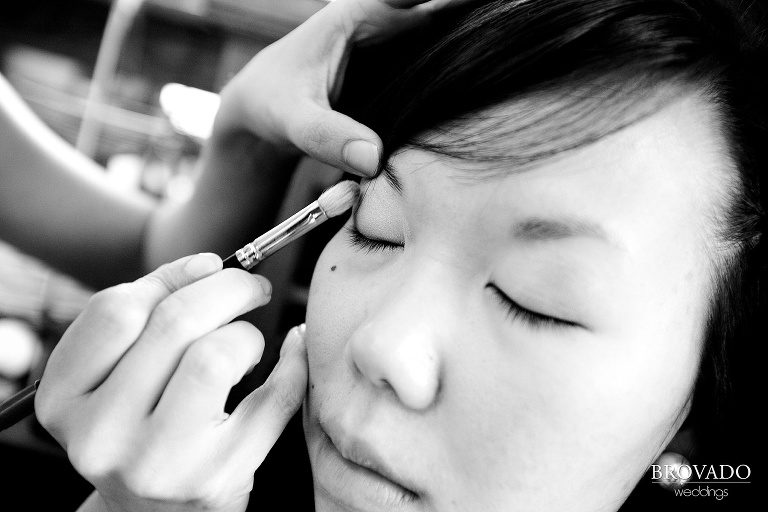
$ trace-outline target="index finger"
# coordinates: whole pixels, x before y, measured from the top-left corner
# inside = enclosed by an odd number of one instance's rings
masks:
[[[91,391],[103,382],[123,355],[133,344],[143,330],[152,312],[158,304],[172,293],[221,269],[222,261],[217,255],[204,253],[182,258],[162,266],[151,273],[131,283],[123,284],[100,291],[93,296],[85,310],[78,316],[57,344],[49,359],[39,388],[45,393],[48,383],[55,382],[56,390],[65,390],[70,397]]]

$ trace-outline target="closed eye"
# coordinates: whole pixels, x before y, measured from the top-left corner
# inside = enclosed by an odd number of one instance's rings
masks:
[[[354,225],[350,225],[345,228],[347,232],[349,244],[359,250],[363,250],[367,252],[377,252],[398,250],[403,248],[402,244],[392,242],[384,240],[371,238],[363,234]]]
[[[486,288],[490,288],[493,294],[507,311],[509,317],[513,320],[518,320],[534,328],[555,328],[582,327],[579,323],[540,313],[529,309],[522,306],[513,300],[494,284],[489,283]]]

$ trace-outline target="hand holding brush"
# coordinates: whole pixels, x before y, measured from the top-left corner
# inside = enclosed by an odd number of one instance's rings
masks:
[[[238,268],[250,271],[260,262],[324,222],[328,219],[343,214],[356,202],[359,192],[359,185],[352,181],[343,181],[325,191],[317,200],[231,255],[223,261],[223,268]],[[0,431],[6,429],[34,412],[34,400],[40,381],[37,381],[0,404]]]

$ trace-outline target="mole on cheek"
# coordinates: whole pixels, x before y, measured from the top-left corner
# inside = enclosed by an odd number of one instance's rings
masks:
[[[330,270],[333,271],[335,271],[337,267],[336,265],[333,265]]]

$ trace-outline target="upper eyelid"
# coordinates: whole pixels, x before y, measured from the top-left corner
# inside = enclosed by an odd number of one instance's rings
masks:
[[[359,224],[358,219],[359,213],[364,203],[367,194],[370,189],[367,188],[362,191],[357,201],[354,205],[350,217],[350,221],[346,228],[350,235],[358,238],[362,238],[368,241],[385,244],[394,247],[404,247],[404,242],[395,242],[373,237],[365,234],[359,230],[358,225]]]
[[[489,283],[488,286],[501,301],[518,315],[522,315],[535,318],[534,319],[542,324],[548,323],[555,327],[559,327],[563,328],[568,327],[584,327],[583,325],[572,321],[538,312],[525,307],[510,297],[494,283]]]
[[[377,250],[391,250],[400,249],[404,247],[403,245],[393,242],[369,237],[359,231],[356,225],[353,223],[344,227],[347,232],[350,244],[358,248],[362,248],[368,250],[369,252]]]

